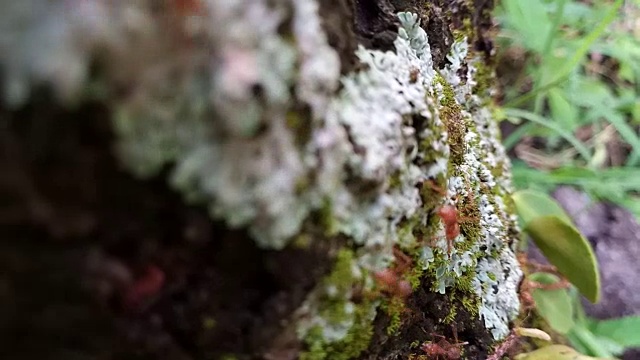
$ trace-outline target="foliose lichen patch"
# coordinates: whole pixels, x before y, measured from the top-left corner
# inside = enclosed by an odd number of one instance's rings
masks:
[[[334,205],[334,213],[340,225],[340,231],[370,250],[361,250],[359,259],[353,262],[370,272],[389,267],[391,247],[397,244],[415,254],[418,265],[437,280],[431,288],[444,294],[449,289],[462,296],[472,298],[461,302],[476,309],[468,309],[481,316],[497,340],[509,333],[508,322],[518,314],[517,285],[521,275],[507,230],[515,225],[515,219],[503,205],[511,185],[507,177],[495,178],[492,169],[507,163],[499,141],[497,129],[488,110],[480,106],[481,97],[471,93],[475,69],[469,65],[463,84],[458,74],[464,63],[469,64],[466,44],[456,43],[449,58],[451,64],[437,72],[433,69],[426,35],[414,15],[403,13],[399,16],[402,25],[395,43],[396,53],[359,49],[357,54],[366,70],[343,78],[344,88],[328,112],[327,122],[337,119],[347,130],[355,152],[349,158],[350,173],[375,184],[383,184],[368,202],[357,201],[353,193],[345,193],[346,204],[360,205],[342,210],[340,202]],[[438,191],[430,191],[440,205],[445,203],[456,204],[461,218],[461,234],[455,239],[456,249],[449,255],[445,233],[440,221],[432,221],[434,206],[426,206],[417,189],[428,181],[435,185],[439,176],[445,176],[445,194],[437,196]],[[415,116],[424,117],[428,125],[421,129],[411,122]],[[385,182],[384,177],[375,178],[379,174],[393,174],[393,183]],[[458,121],[456,137],[451,136],[451,121]],[[432,234],[432,239],[417,238],[414,233]],[[456,147],[459,157],[452,167],[453,155],[452,147]],[[370,149],[375,150],[376,158],[369,158]],[[428,158],[425,153],[440,154],[435,158]],[[419,70],[419,76],[412,78],[415,69]],[[343,301],[350,303],[350,296],[345,296]]]

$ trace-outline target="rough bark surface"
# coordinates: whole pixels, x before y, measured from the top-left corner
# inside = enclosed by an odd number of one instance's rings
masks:
[[[171,176],[176,159],[163,160],[143,170],[132,165],[142,150],[129,147],[126,120],[166,107],[188,109],[170,116],[188,118],[198,107],[182,78],[197,74],[213,60],[216,68],[233,67],[214,46],[226,40],[217,39],[206,46],[197,19],[210,8],[226,1],[142,1],[140,6],[114,1],[114,9],[102,9],[99,1],[33,1],[12,5],[0,21],[14,42],[0,49],[5,87],[0,122],[0,334],[4,340],[0,357],[6,359],[403,359],[424,354],[418,346],[424,342],[456,337],[463,345],[463,359],[484,359],[500,336],[493,335],[476,304],[483,301],[471,292],[474,270],[463,287],[435,277],[443,274],[416,269],[412,292],[397,309],[396,298],[379,290],[371,275],[380,265],[362,265],[363,279],[347,283],[349,297],[343,305],[356,304],[361,328],[350,327],[344,341],[313,338],[313,331],[299,324],[312,321],[332,293],[321,286],[340,273],[336,268],[345,259],[368,256],[356,236],[332,228],[331,204],[302,209],[308,214],[292,238],[270,228],[270,218],[221,216],[206,203],[212,198],[197,192],[193,197]],[[448,58],[457,37],[468,36],[469,58],[475,57],[482,68],[476,73],[490,79],[492,42],[490,32],[492,1],[332,0],[318,1],[322,30],[339,61],[339,75],[369,70],[355,54],[359,44],[370,50],[395,51],[400,11],[416,14],[426,32],[435,69],[452,65]],[[269,83],[255,82],[249,95],[259,110],[256,124],[236,129],[230,125],[215,136],[248,138],[243,150],[274,130],[268,117],[284,108],[282,119],[296,137],[287,146],[299,149],[315,135],[309,123],[323,118],[316,113],[345,83],[326,89],[321,75],[316,88],[298,90],[327,95],[319,100],[301,95],[276,106],[271,103]],[[35,42],[31,50],[30,36],[43,37],[37,30],[55,24],[64,4],[75,3],[85,16],[107,13],[123,22],[126,31],[106,34],[110,25],[84,25],[97,33],[76,34],[72,40],[55,38],[49,40],[56,46],[72,44],[59,59]],[[439,111],[450,137],[451,157],[461,157],[466,138],[455,138],[461,107],[441,100],[449,85],[441,79],[442,86],[428,95],[444,106]],[[444,177],[427,179],[411,187],[421,190],[425,223],[440,223],[433,212],[453,186]],[[377,179],[345,170],[350,190],[366,203],[401,179]],[[284,20],[274,31],[286,38],[300,39],[304,30],[290,24],[312,1],[274,1]],[[457,200],[471,218],[482,216],[477,209],[481,191],[491,192],[491,183],[463,183],[461,186],[476,189]],[[223,104],[241,108],[247,104],[221,99],[221,105],[204,111],[212,119],[224,119],[230,114]],[[434,228],[411,226],[411,241],[432,243]],[[417,134],[433,121],[416,112],[403,114]],[[504,218],[505,247],[512,248],[517,232],[514,222]],[[157,83],[144,76],[147,66],[173,80]],[[477,235],[478,224],[461,224],[465,242]],[[508,160],[502,160],[489,171],[508,176]],[[358,145],[347,125],[344,126],[355,153],[371,151]],[[296,195],[319,180],[305,174],[308,183],[296,183]],[[185,16],[196,18],[194,29],[175,25]],[[179,152],[182,145],[160,138],[160,146]],[[256,238],[295,240],[267,246]],[[468,73],[466,61],[457,69],[463,85]],[[20,57],[41,55],[49,61],[31,63]],[[478,80],[473,94],[486,92],[487,85]],[[303,65],[305,43],[292,68]],[[437,254],[446,259],[446,242],[442,239]],[[236,48],[236,62],[252,61]],[[173,100],[173,91],[187,93],[186,100]],[[412,221],[402,215],[395,224],[399,228]],[[506,278],[520,270],[502,266]],[[401,243],[380,244],[386,253]],[[495,144],[483,144],[486,151],[496,153]],[[18,25],[11,18],[34,17]],[[401,249],[417,261],[411,246]],[[114,44],[114,38],[127,37],[126,44]],[[229,205],[235,215],[247,209]],[[284,90],[293,92],[294,83],[284,83]],[[259,75],[242,73],[237,81]],[[465,179],[465,170],[449,170]],[[284,164],[287,147],[277,156]],[[152,30],[138,28],[152,21]],[[261,211],[262,202],[249,210]],[[265,150],[258,144],[254,156]]]

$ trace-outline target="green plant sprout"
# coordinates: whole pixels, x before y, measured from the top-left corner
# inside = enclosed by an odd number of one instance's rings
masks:
[[[599,299],[600,287],[597,264],[590,245],[571,223],[569,217],[555,201],[544,193],[528,190],[516,192],[513,197],[524,230],[540,248],[548,259],[571,283],[570,287],[551,287],[547,289],[542,286],[531,290],[531,294],[535,303],[536,313],[543,318],[552,330],[568,339],[573,348],[561,345],[552,345],[524,354],[518,355],[517,359],[524,360],[549,359],[611,359],[622,354],[627,349],[640,346],[640,316],[630,316],[606,320],[596,320],[585,315],[578,292],[594,303]],[[560,279],[556,275],[546,272],[538,272],[528,275],[525,280],[545,285],[559,284]]]

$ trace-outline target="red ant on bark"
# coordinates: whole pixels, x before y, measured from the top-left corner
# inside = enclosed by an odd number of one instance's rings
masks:
[[[374,272],[374,277],[381,286],[384,291],[394,296],[405,298],[412,293],[412,287],[409,281],[402,279],[403,275],[412,263],[412,259],[396,247],[393,248],[393,253],[397,263],[393,269],[388,268],[386,269]]]
[[[486,360],[499,360],[511,349],[517,344],[519,336],[515,332],[511,332],[505,340],[495,349],[494,353],[489,356]]]
[[[123,293],[122,298],[122,304],[126,310],[135,312],[139,311],[144,303],[158,294],[162,288],[165,282],[165,273],[158,267],[154,265],[150,265],[145,268],[145,271],[140,278],[136,279]]]
[[[454,246],[455,239],[460,235],[460,222],[476,219],[472,217],[460,217],[456,205],[458,198],[456,197],[453,204],[446,204],[436,208],[435,212],[441,219],[443,223],[445,232],[445,238],[447,242],[447,249],[449,256]],[[431,179],[426,183],[429,184],[430,188],[443,196],[447,195],[446,191],[436,184]],[[474,204],[471,191],[469,191],[467,195],[470,204]],[[432,239],[431,243],[431,247],[435,247],[434,240],[436,239]]]
[[[448,254],[450,254],[454,244],[454,241],[460,233],[460,228],[458,218],[458,213],[456,207],[452,205],[447,204],[440,207],[436,211],[436,212],[443,222],[445,231],[445,237],[447,241],[447,246]]]
[[[468,344],[468,342],[460,342],[456,341],[452,343],[450,342],[443,336],[435,334],[431,335],[436,336],[443,338],[436,343],[430,342],[426,342],[422,344],[420,348],[429,356],[435,356],[435,359],[439,359],[441,357],[448,360],[457,360],[461,358],[462,352],[462,346]]]
[[[459,342],[458,340],[456,328],[454,324],[453,330],[454,342],[450,342],[444,336],[432,333],[431,334],[433,338],[437,337],[442,338],[436,342],[424,342],[419,348],[431,357],[435,357],[435,359],[456,360],[460,359],[462,354],[462,346],[467,345],[469,342]]]

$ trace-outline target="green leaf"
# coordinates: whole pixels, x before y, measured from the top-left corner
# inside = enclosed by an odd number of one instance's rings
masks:
[[[620,355],[625,352],[625,347],[613,340],[609,339],[605,337],[597,336],[596,337],[594,333],[594,340],[602,351],[614,355]]]
[[[599,321],[595,321],[591,327],[591,331],[597,336],[610,339],[614,341],[618,344],[624,347],[640,347],[640,316],[630,316],[621,318]]]
[[[567,290],[563,289],[547,290],[543,289],[534,289],[531,293],[536,305],[536,310],[547,322],[551,328],[559,333],[564,334],[568,333],[575,325],[573,317],[574,313],[572,299]],[[543,284],[553,284],[561,281],[557,276],[547,273],[539,272],[530,275],[528,280]]]
[[[515,357],[516,360],[590,360],[605,359],[603,358],[595,358],[580,354],[576,350],[564,345],[550,345],[528,353],[520,354]]]
[[[581,340],[572,333],[570,333],[565,335],[567,339],[568,341],[569,339],[569,344],[579,352],[583,354],[587,354],[592,355],[589,351],[588,347],[583,344]]]
[[[543,216],[556,216],[564,220],[569,223],[571,223],[571,219],[555,200],[546,194],[545,193],[532,190],[521,190],[514,193],[512,197],[519,215],[522,220],[524,226],[534,219]]]
[[[541,34],[548,34],[552,26],[550,19],[542,2],[538,1],[506,1],[501,3],[505,11],[507,26],[515,31],[519,36],[518,40],[526,47],[539,53],[543,51],[545,39]]]
[[[551,112],[552,118],[563,128],[568,131],[572,131],[577,127],[578,109],[571,104],[566,98],[564,92],[557,88],[553,88],[548,92],[549,105]]]
[[[615,101],[615,97],[611,89],[603,82],[599,80],[583,76],[578,76],[572,85],[566,90],[566,94],[572,103],[581,106],[598,109],[604,106],[611,106]]]
[[[579,326],[575,326],[568,335],[568,338],[571,339],[572,343],[578,343],[586,349],[585,354],[606,358],[612,358],[613,354],[610,350],[610,344],[604,343],[588,329],[585,327]]]
[[[555,215],[537,217],[526,223],[525,229],[548,260],[589,300],[593,303],[599,302],[600,290],[600,281],[597,263],[591,246],[587,240],[580,234],[578,230],[565,220]]]

